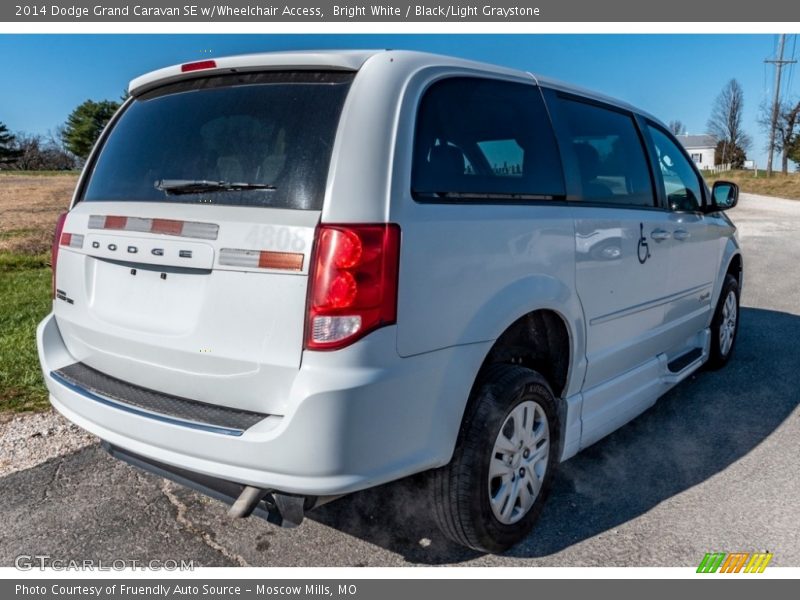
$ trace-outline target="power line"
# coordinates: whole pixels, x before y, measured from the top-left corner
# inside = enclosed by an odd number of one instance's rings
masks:
[[[774,64],[776,69],[774,97],[770,129],[767,169],[767,176],[772,176],[772,170],[773,158],[775,147],[775,140],[778,118],[780,110],[780,97],[781,75],[782,69],[785,65],[797,63],[795,59],[783,60],[786,34],[780,34],[778,46],[777,58],[764,60],[765,63]]]

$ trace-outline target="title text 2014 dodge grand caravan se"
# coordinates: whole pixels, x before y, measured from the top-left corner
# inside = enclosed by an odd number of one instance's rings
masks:
[[[401,51],[280,53],[221,58],[165,68],[133,80],[128,99],[106,128],[85,167],[69,212],[59,219],[53,253],[53,312],[38,327],[39,356],[53,405],[68,418],[101,438],[112,455],[230,501],[234,517],[257,513],[282,524],[299,524],[306,510],[341,495],[427,470],[437,519],[448,538],[477,549],[501,552],[527,535],[540,513],[556,466],[630,420],[703,364],[719,367],[729,359],[736,337],[743,264],[733,224],[722,212],[738,201],[736,185],[718,182],[710,191],[682,147],[658,120],[622,102],[523,72],[444,57]]]

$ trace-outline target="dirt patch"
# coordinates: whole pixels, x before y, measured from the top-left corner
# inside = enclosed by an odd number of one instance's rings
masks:
[[[67,210],[77,181],[77,174],[47,176],[0,174],[0,251],[34,255],[49,252],[55,223],[59,214]]]
[[[12,416],[8,415],[0,415],[0,477],[16,471],[28,469],[55,457],[64,455],[97,442],[95,437],[65,419],[55,411],[49,410],[41,413]]]

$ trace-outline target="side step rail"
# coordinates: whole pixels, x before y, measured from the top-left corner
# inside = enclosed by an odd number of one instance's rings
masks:
[[[666,355],[658,355],[662,365],[662,380],[668,384],[677,384],[696,371],[705,362],[709,355],[710,349],[710,329],[705,329],[697,334],[694,338],[692,345],[687,351],[667,362]]]
[[[703,356],[703,352],[701,348],[695,348],[674,359],[668,363],[668,370],[673,374],[678,374],[697,361]]]

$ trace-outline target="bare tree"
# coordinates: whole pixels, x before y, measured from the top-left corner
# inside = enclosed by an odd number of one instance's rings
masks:
[[[671,120],[668,125],[668,128],[671,133],[676,136],[682,135],[686,133],[686,128],[683,123],[679,120]]]
[[[796,171],[800,173],[800,133],[796,133],[790,141],[786,149],[786,154],[788,158],[796,164]]]
[[[788,105],[786,111],[782,112],[778,124],[778,137],[782,139],[781,146],[781,167],[783,175],[788,173],[788,163],[792,155],[796,156],[798,147],[800,147],[800,113],[800,101],[797,101],[794,106]]]
[[[58,125],[53,129],[48,130],[45,137],[48,144],[54,148],[58,148],[67,153],[66,143],[64,138],[65,134],[65,124],[63,124]]]
[[[41,135],[35,134],[17,133],[15,145],[18,156],[12,167],[18,170],[68,170],[76,167],[75,157],[66,152],[52,141]]]
[[[725,86],[715,100],[710,117],[707,124],[707,132],[716,137],[721,144],[722,156],[718,158],[720,163],[731,162],[730,158],[743,156],[751,144],[751,137],[743,130],[743,119],[744,93],[742,87],[736,79],[731,79]],[[737,163],[736,167],[742,167]]]
[[[778,107],[775,142],[775,150],[781,154],[781,169],[784,174],[788,173],[788,164],[795,146],[800,138],[800,100],[790,102],[784,101]],[[773,108],[771,104],[763,103],[760,111],[758,122],[764,131],[769,133],[771,126]]]

